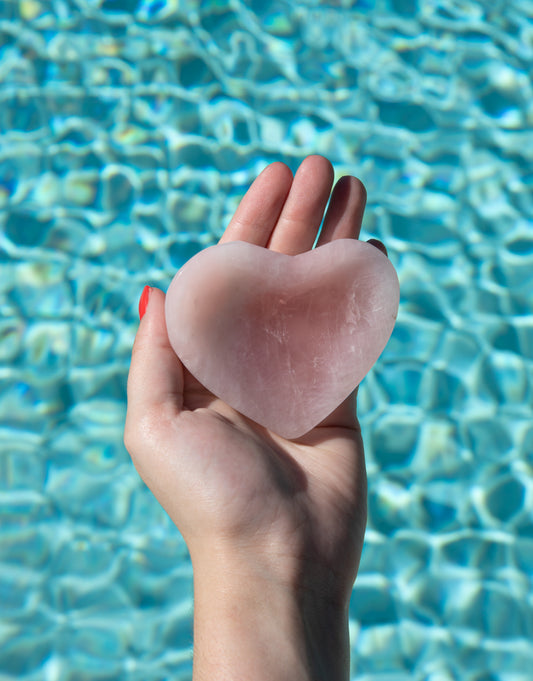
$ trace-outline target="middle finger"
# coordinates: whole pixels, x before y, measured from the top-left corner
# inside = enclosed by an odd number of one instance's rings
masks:
[[[304,252],[312,248],[314,242],[319,229],[331,190],[334,175],[331,163],[322,156],[314,155],[306,158],[300,166],[294,178],[289,194],[268,245],[271,250],[293,255]]]

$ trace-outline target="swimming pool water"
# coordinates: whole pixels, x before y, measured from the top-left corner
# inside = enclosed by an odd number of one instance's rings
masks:
[[[184,542],[137,475],[122,444],[126,379],[140,293],[146,283],[166,288],[176,270],[194,253],[218,239],[247,186],[269,161],[284,160],[294,170],[308,153],[327,155],[338,173],[359,175],[369,191],[363,236],[384,239],[400,277],[402,297],[397,325],[389,346],[360,389],[359,410],[365,439],[369,477],[369,521],[361,567],[351,603],[352,678],[361,681],[527,681],[533,664],[533,437],[532,412],[533,354],[533,3],[529,0],[371,0],[331,2],[147,0],[25,0],[0,2],[0,679],[63,681],[190,679],[192,664],[192,574]]]

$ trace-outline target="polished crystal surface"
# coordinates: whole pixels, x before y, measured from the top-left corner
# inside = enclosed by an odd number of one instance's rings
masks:
[[[394,327],[399,301],[399,286],[394,266],[378,249],[364,242],[348,239],[340,239],[297,256],[284,255],[242,241],[209,247],[191,259],[176,275],[167,292],[166,317],[170,343],[188,370],[211,391],[245,416],[285,437],[296,438],[306,433],[332,412],[360,382],[382,352]]]

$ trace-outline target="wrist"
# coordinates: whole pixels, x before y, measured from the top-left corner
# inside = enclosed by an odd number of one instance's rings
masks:
[[[221,554],[213,550],[209,558],[193,556],[195,592],[195,640],[194,681],[249,681],[347,681],[349,669],[348,604],[340,600],[331,600],[326,589],[280,577],[277,572],[259,561],[248,560],[235,552]]]

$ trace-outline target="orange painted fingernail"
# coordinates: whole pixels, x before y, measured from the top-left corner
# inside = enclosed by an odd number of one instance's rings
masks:
[[[151,290],[151,286],[145,286],[139,301],[139,315],[140,319],[142,319],[146,311],[147,306]]]

